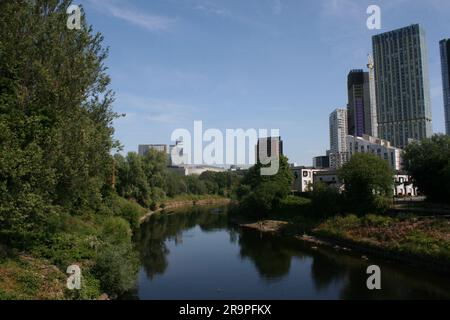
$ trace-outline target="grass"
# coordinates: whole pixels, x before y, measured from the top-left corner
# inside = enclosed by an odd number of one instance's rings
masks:
[[[349,216],[336,217],[328,219],[313,230],[315,234],[333,238],[351,241],[358,244],[365,244],[386,250],[388,252],[417,257],[441,263],[450,263],[450,220],[446,219],[432,218],[419,219],[412,216],[402,218],[398,218],[375,215],[368,215],[364,217],[358,217],[354,215],[347,215]]]
[[[29,246],[26,253],[19,253],[0,247],[0,300],[9,299],[17,300],[28,299],[79,299],[88,300],[97,299],[101,294],[106,293],[113,298],[121,293],[134,287],[138,269],[137,254],[133,247],[132,236],[132,229],[139,226],[139,217],[147,211],[134,202],[117,197],[113,202],[110,211],[94,213],[86,213],[80,216],[72,216],[68,214],[61,214],[58,230],[42,238]],[[65,273],[67,267],[75,264],[81,267],[82,273],[82,289],[78,291],[72,291],[66,290],[67,275]]]
[[[32,300],[36,299],[45,300],[60,300],[66,298],[65,291],[65,286],[66,276],[57,268],[44,259],[37,259],[27,255],[19,255],[15,257],[5,257],[0,260],[0,300]]]

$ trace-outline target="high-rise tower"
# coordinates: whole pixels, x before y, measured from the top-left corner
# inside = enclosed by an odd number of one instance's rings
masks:
[[[441,63],[442,71],[443,88],[444,104],[445,119],[446,133],[448,135],[450,135],[450,39],[445,39],[440,42]]]
[[[418,140],[432,136],[432,122],[429,81],[428,56],[425,32],[419,25],[415,24],[407,27],[374,36],[372,40],[373,47],[378,117],[378,137],[390,141],[394,146],[402,148],[406,146],[411,139]]]

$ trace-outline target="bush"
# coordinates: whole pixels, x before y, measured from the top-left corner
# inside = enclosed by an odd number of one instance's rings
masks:
[[[450,204],[450,137],[443,135],[436,135],[431,138],[422,140],[418,143],[411,143],[406,147],[404,155],[404,168],[411,176],[414,183],[422,193],[426,195],[428,200],[440,203],[445,203]]]
[[[342,205],[343,201],[342,196],[336,188],[329,187],[324,184],[319,182],[314,184],[311,193],[312,213],[316,216],[323,217],[327,217],[334,216],[342,212]]]
[[[360,215],[364,215],[371,212],[384,213],[389,207],[389,202],[393,198],[394,174],[387,161],[381,159],[375,155],[366,153],[356,153],[339,171],[339,176],[345,185],[345,197],[347,210],[354,212]]]
[[[135,284],[138,267],[138,258],[137,254],[133,248],[131,240],[131,231],[127,222],[121,218],[114,217],[106,220],[103,226],[100,238],[104,241],[102,245],[98,250],[94,262],[93,273],[100,281],[102,290],[114,297],[132,288]]]
[[[115,215],[124,219],[129,223],[132,229],[139,228],[139,220],[142,216],[146,214],[147,210],[142,207],[136,202],[132,200],[128,200],[121,197],[116,196],[114,201],[113,208]]]

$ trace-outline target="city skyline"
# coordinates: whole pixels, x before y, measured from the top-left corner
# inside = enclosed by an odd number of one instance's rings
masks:
[[[128,8],[122,12],[117,8],[126,8],[123,1],[102,2],[82,1],[89,19],[105,36],[106,42],[113,49],[109,64],[117,99],[115,110],[120,113],[127,113],[127,117],[116,122],[116,136],[125,146],[124,151],[136,151],[137,144],[154,143],[170,143],[170,132],[177,128],[191,128],[194,120],[204,120],[207,126],[221,129],[230,128],[280,128],[285,141],[285,154],[293,161],[309,166],[313,157],[324,153],[328,148],[328,126],[326,117],[334,108],[347,104],[346,76],[350,70],[364,68],[367,63],[367,54],[371,53],[371,36],[416,22],[423,25],[428,35],[434,132],[444,132],[442,86],[438,41],[446,37],[449,23],[446,18],[450,8],[447,2],[435,1],[409,3],[407,8],[399,2],[383,1],[379,3],[383,13],[382,30],[368,30],[366,26],[368,2],[326,1],[299,4],[292,1],[281,1],[283,8],[277,15],[272,11],[269,0],[264,6],[253,1],[242,3],[211,1],[207,6],[205,1],[187,1],[182,4],[175,1],[145,3],[138,1],[126,4]],[[140,13],[141,20],[130,19],[136,11]],[[255,16],[250,14],[257,5],[259,14]],[[177,53],[186,48],[182,57]],[[274,43],[269,49],[266,41]],[[173,20],[161,18],[173,16]],[[154,25],[143,23],[153,21]],[[320,94],[325,89],[327,94]]]

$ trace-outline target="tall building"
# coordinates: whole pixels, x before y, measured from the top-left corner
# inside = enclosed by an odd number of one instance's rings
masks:
[[[348,134],[356,136],[361,136],[365,134],[372,135],[377,126],[376,117],[374,122],[373,112],[376,112],[375,101],[372,99],[369,72],[357,69],[359,70],[352,70],[348,75]]]
[[[450,39],[445,39],[440,42],[441,62],[442,72],[443,86],[444,104],[445,118],[446,134],[450,136]]]
[[[269,158],[274,158],[279,157],[283,155],[283,142],[280,137],[270,137],[268,138],[262,138],[258,139],[257,145],[256,148],[256,155],[255,159],[257,159],[257,162],[260,162],[260,158],[259,156],[261,151],[261,154],[266,156]]]
[[[368,80],[370,100],[370,112],[369,121],[370,123],[367,131],[369,135],[374,137],[378,137],[378,110],[377,106],[376,93],[375,74],[373,57],[370,54],[368,57],[368,62],[367,67],[369,71],[368,74]]]
[[[329,120],[330,142],[330,167],[335,168],[339,167],[345,162],[347,155],[347,149],[346,138],[348,134],[348,114],[346,109],[337,109],[330,114]]]
[[[378,137],[390,141],[394,146],[402,148],[406,146],[411,139],[418,140],[432,136],[432,122],[429,81],[428,58],[428,51],[426,45],[425,30],[416,24],[407,27],[374,36],[372,40],[373,47],[378,116]]]
[[[139,145],[138,148],[138,154],[142,156],[144,156],[151,150],[155,150],[161,152],[168,153],[168,146],[164,144],[151,144],[147,145]]]

